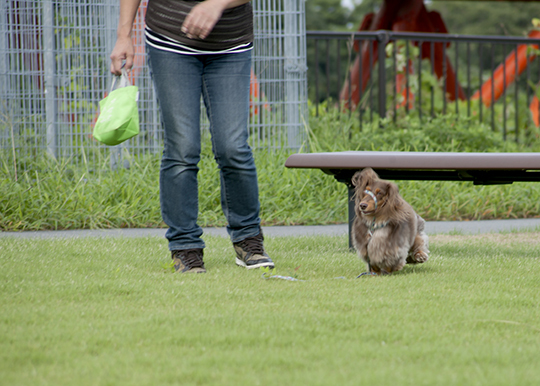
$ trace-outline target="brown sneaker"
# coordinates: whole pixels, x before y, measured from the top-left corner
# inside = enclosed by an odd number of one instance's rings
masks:
[[[175,271],[181,273],[206,273],[203,260],[203,249],[189,249],[187,250],[176,250],[171,252],[171,256],[173,260],[174,264]]]
[[[262,231],[256,236],[247,238],[237,243],[233,243],[233,245],[237,255],[236,260],[237,265],[250,269],[265,267],[275,268],[273,262],[264,250],[263,243],[264,238],[263,238]]]

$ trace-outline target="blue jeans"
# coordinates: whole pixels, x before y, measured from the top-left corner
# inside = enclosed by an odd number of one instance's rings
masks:
[[[170,227],[166,233],[170,251],[205,247],[201,236],[203,231],[197,223],[198,211],[198,185],[197,178],[201,149],[200,114],[200,99],[202,95],[209,119],[213,153],[220,172],[221,192],[221,206],[227,220],[227,229],[232,241],[237,242],[260,233],[259,196],[256,169],[251,148],[248,143],[249,95],[251,52],[195,56],[172,53],[147,46],[148,62],[160,108],[164,130],[164,148],[160,172],[160,200],[163,220]]]

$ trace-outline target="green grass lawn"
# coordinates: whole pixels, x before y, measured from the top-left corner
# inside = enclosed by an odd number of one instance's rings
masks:
[[[234,265],[233,250],[228,240],[218,237],[206,237],[205,263],[209,273],[202,275],[182,275],[171,273],[166,242],[159,238],[58,239],[54,240],[0,238],[0,385],[357,385],[538,385],[540,349],[540,232],[465,236],[432,236],[430,260],[426,264],[410,267],[390,277],[355,277],[366,269],[348,249],[346,237],[267,238],[266,247],[277,266],[276,275],[295,276],[303,282],[263,278],[261,271],[247,271]]]

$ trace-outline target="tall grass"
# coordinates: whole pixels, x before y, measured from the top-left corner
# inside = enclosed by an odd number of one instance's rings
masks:
[[[0,158],[0,230],[17,230],[146,227],[162,227],[159,202],[159,157],[154,155],[130,159],[130,168],[110,169],[110,159],[104,158],[92,165],[85,163],[75,166],[66,161],[56,161],[46,157],[36,159],[25,169],[14,170],[12,160],[4,154]],[[381,150],[430,151],[540,151],[540,141],[522,144],[504,140],[487,126],[472,125],[470,121],[449,116],[421,122],[412,118],[393,124],[390,120],[360,127],[355,119],[332,108],[318,117],[312,116],[308,130],[308,139],[302,151]],[[318,170],[298,169],[285,169],[284,164],[291,151],[255,149],[262,209],[261,216],[264,225],[318,224],[343,223],[347,221],[347,200],[346,187]],[[511,185],[475,186],[470,182],[408,181],[397,181],[402,194],[426,220],[458,220],[540,217],[540,183],[515,183]],[[200,226],[222,226],[226,223],[220,207],[219,173],[212,155],[209,140],[205,137],[202,158],[199,166]]]

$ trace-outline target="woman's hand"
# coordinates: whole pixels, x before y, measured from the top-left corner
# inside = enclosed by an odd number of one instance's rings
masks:
[[[204,39],[208,36],[220,18],[225,8],[219,6],[221,2],[216,2],[211,0],[207,0],[200,3],[193,7],[191,11],[187,16],[182,26],[182,31],[191,39],[195,38]]]
[[[209,35],[220,18],[225,9],[232,8],[249,2],[249,0],[205,0],[193,7],[191,11],[187,16],[182,26],[182,31],[191,39],[195,38],[204,39]]]
[[[125,61],[125,66],[126,70],[130,70],[133,66],[134,54],[134,48],[132,40],[130,36],[118,38],[110,56],[111,62],[110,68],[110,72],[116,75],[121,75],[121,70],[123,66],[123,62]]]
[[[110,57],[111,61],[110,72],[116,75],[121,75],[121,70],[123,66],[123,61],[125,61],[125,66],[128,71],[133,67],[134,53],[134,47],[131,36],[132,32],[133,24],[141,0],[120,0],[120,12],[117,33],[117,39]]]

